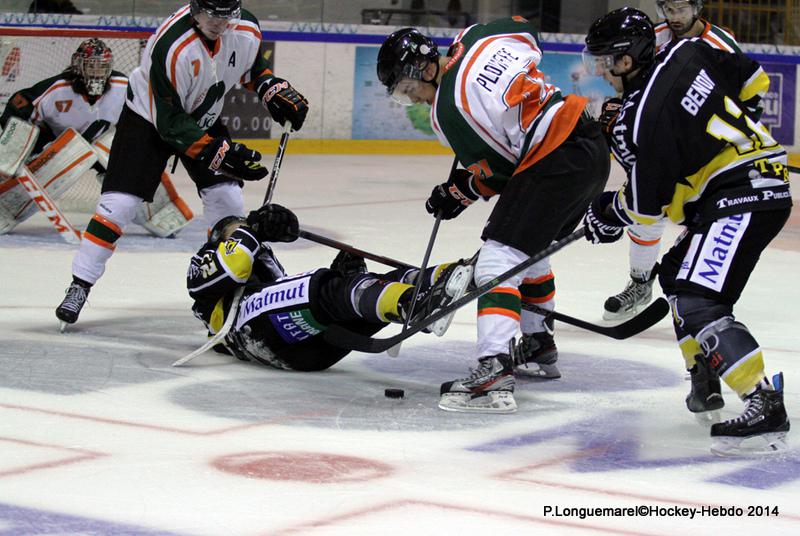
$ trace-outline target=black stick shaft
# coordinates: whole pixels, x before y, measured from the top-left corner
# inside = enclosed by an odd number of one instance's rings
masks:
[[[285,130],[281,136],[275,158],[271,175],[262,205],[266,205],[270,202],[274,192],[277,181],[277,178],[279,173],[289,136],[289,131]]]
[[[365,251],[348,244],[320,235],[304,230],[300,230],[299,236],[307,240],[339,250],[348,252],[366,259],[374,261],[391,267],[398,268],[409,269],[414,268],[413,266],[391,258]]]

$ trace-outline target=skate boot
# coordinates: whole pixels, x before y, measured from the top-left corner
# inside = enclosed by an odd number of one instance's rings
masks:
[[[656,267],[651,272],[649,279],[639,278],[632,275],[625,289],[619,294],[609,297],[605,302],[604,306],[603,319],[608,320],[617,321],[626,320],[634,316],[650,302],[652,298],[652,289],[655,279]]]
[[[710,433],[712,440],[711,452],[720,456],[733,456],[745,454],[769,454],[785,451],[788,447],[785,440],[786,435],[790,428],[790,424],[783,401],[783,374],[779,373],[773,377],[773,389],[759,389],[744,399],[745,409],[739,417],[712,425]],[[757,438],[748,446],[742,446],[743,441]]]
[[[445,411],[491,413],[513,413],[518,409],[513,394],[515,383],[510,355],[504,354],[498,354],[493,356],[486,356],[479,359],[479,367],[471,372],[469,377],[443,383],[440,389],[440,398],[439,407]]]
[[[440,273],[431,287],[424,292],[420,292],[417,301],[413,308],[410,324],[413,324],[436,313],[440,309],[447,306],[464,295],[473,277],[473,267],[462,260],[447,266]],[[432,332],[441,338],[448,328],[456,311],[432,323],[423,331]],[[399,304],[400,313],[403,321],[406,317],[406,311],[411,308],[410,300],[413,293],[408,293],[408,297]]]
[[[55,312],[56,316],[60,321],[60,331],[63,332],[68,324],[74,324],[77,320],[81,310],[86,302],[91,286],[87,284],[83,284],[74,280],[66,290],[66,296],[57,308]]]
[[[552,334],[545,331],[531,334],[523,334],[519,342],[515,344],[514,338],[510,344],[511,356],[515,367],[514,371],[516,375],[545,379],[556,379],[562,377],[556,365],[558,358],[558,352]]]
[[[696,363],[689,372],[691,383],[691,389],[686,398],[686,405],[689,410],[701,424],[719,423],[719,410],[724,407],[724,401],[721,392],[720,380],[711,369],[704,355],[695,356]]]

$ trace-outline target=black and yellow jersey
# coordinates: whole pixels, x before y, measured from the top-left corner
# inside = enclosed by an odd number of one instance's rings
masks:
[[[755,108],[769,85],[767,75],[757,62],[740,53],[715,50],[698,38],[674,42],[657,56],[655,64],[626,84],[623,106],[610,135],[613,155],[626,171],[628,179],[617,202],[619,208],[634,222],[652,223],[665,216],[677,223],[691,222],[700,207],[724,190],[744,195],[760,188],[788,185],[785,150],[749,110]]]

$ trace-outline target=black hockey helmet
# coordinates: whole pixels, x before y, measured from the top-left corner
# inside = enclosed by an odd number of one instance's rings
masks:
[[[70,69],[77,80],[79,80],[88,95],[94,97],[102,95],[105,90],[108,79],[111,75],[113,64],[113,55],[111,49],[101,40],[97,38],[91,38],[82,42],[77,49],[71,56]]]
[[[201,12],[205,13],[211,17],[229,19],[240,17],[241,9],[241,0],[191,0],[190,5],[191,16],[195,16]]]
[[[591,26],[585,39],[586,45],[585,51],[594,57],[609,56],[615,59],[623,55],[631,56],[636,67],[642,67],[653,63],[655,56],[655,33],[653,24],[645,13],[635,8],[624,7],[612,11],[596,20]]]
[[[414,28],[403,28],[392,33],[384,42],[379,50],[377,64],[377,77],[387,89],[387,93],[392,94],[397,85],[404,76],[416,80],[422,80],[424,71],[431,62],[437,62],[440,55],[436,43],[431,39]]]
[[[225,233],[226,229],[232,224],[236,223],[242,225],[246,225],[246,220],[244,217],[236,215],[232,215],[221,218],[212,228],[209,237],[209,242],[210,242],[216,245],[223,241],[224,238],[226,238]]]

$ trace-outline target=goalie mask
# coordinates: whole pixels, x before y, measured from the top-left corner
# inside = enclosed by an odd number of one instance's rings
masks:
[[[438,74],[439,65],[438,60],[440,56],[436,44],[428,37],[413,28],[404,28],[392,33],[385,41],[378,52],[377,71],[378,78],[387,89],[387,93],[400,104],[406,105],[413,104],[408,95],[415,84],[428,83],[436,87],[435,79]],[[424,80],[424,71],[433,61],[438,69],[432,80]]]
[[[602,76],[606,71],[616,76],[620,76],[625,73],[616,73],[612,70],[617,60],[627,54],[633,61],[634,69],[648,66],[654,62],[656,49],[655,44],[656,39],[653,24],[644,12],[630,7],[624,7],[612,11],[596,20],[592,25],[585,39],[586,45],[582,53],[583,62],[588,74]]]
[[[113,55],[111,50],[101,39],[93,38],[82,42],[71,58],[71,70],[82,83],[88,95],[94,97],[102,95],[105,90],[108,79],[111,75],[113,63]]]

